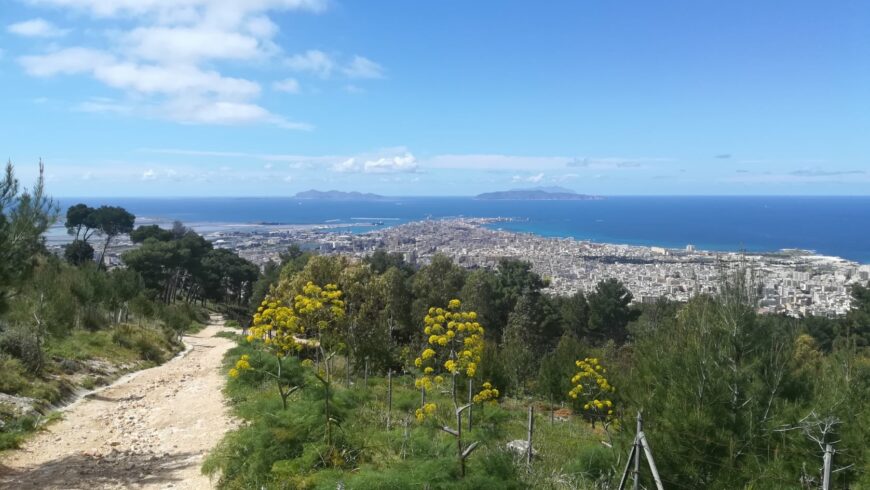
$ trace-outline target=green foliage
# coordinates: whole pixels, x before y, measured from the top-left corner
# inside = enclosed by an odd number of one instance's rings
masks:
[[[81,265],[94,260],[94,249],[87,241],[77,240],[64,246],[64,257],[71,265]]]
[[[556,348],[542,360],[539,368],[536,388],[537,394],[552,402],[561,402],[569,400],[568,394],[572,387],[571,379],[576,372],[575,361],[586,357],[587,348],[571,333],[566,333],[560,340]]]
[[[166,359],[166,354],[177,349],[178,343],[173,336],[168,335],[164,332],[156,331],[155,329],[143,328],[131,325],[119,325],[112,333],[112,340],[119,345],[128,349],[135,351],[141,359],[158,364],[163,363]]]
[[[607,340],[613,340],[619,343],[624,342],[628,335],[627,325],[640,316],[640,311],[630,306],[633,296],[623,284],[615,279],[608,279],[598,283],[595,290],[587,296],[589,312],[588,330],[588,337],[592,342],[601,343]]]
[[[411,287],[414,297],[412,309],[412,320],[418,322],[426,316],[426,312],[431,305],[447,305],[451,299],[458,297],[464,284],[466,272],[445,255],[435,254],[429,264],[418,270],[411,280]]]
[[[463,271],[442,256],[414,272],[395,257],[381,253],[360,264],[338,257],[317,257],[298,269],[286,268],[281,287],[293,292],[313,278],[337,282],[345,293],[349,312],[328,341],[342,354],[335,366],[356,365],[368,355],[372,372],[367,388],[335,389],[336,413],[341,424],[332,447],[322,445],[323,387],[306,380],[283,412],[274,383],[245,372],[227,386],[237,412],[250,421],[248,438],[268,438],[268,427],[292,428],[284,418],[313,416],[309,429],[292,424],[294,453],[272,457],[267,450],[233,474],[243,475],[223,482],[225,488],[265,487],[334,488],[340,483],[349,488],[415,488],[427,483],[430,488],[597,488],[612,487],[621,472],[633,434],[633,417],[638,408],[644,411],[646,433],[667,486],[690,488],[792,487],[816,477],[822,452],[806,434],[819,434],[819,421],[833,421],[823,440],[837,440],[837,485],[859,488],[870,483],[867,442],[870,438],[870,365],[862,337],[870,309],[868,288],[855,287],[854,309],[845,319],[797,319],[757,315],[744,279],[732,279],[717,298],[699,297],[686,304],[667,302],[635,306],[626,287],[617,281],[601,281],[594,291],[556,299],[541,293],[546,283],[521,261],[503,261],[496,270]],[[413,360],[421,345],[414,333],[431,298],[448,298],[456,291],[486,319],[487,335],[500,330],[504,335],[486,342],[477,374],[505,392],[540,397],[534,403],[543,412],[566,400],[578,359],[598,358],[607,369],[607,380],[620,390],[607,396],[620,423],[592,429],[583,415],[566,422],[546,423],[546,415],[538,415],[535,448],[541,456],[527,472],[502,450],[507,440],[525,438],[525,403],[506,398],[501,407],[474,407],[475,429],[464,436],[484,444],[469,460],[468,478],[459,479],[452,438],[437,431],[440,425],[454,425],[450,390],[432,390],[426,400],[437,405],[436,412],[421,423],[414,422],[413,411],[420,406],[420,396],[405,376],[394,375],[392,429],[385,431],[383,372],[403,366],[416,376]],[[228,439],[225,450],[244,455],[243,442]],[[212,471],[226,471],[229,460],[212,460]],[[270,442],[246,440],[247,448]],[[643,486],[650,486],[649,474],[643,473]],[[267,412],[274,420],[259,425]]]
[[[45,194],[43,166],[40,161],[39,177],[31,190],[21,191],[18,181],[15,176],[12,163],[8,162],[3,175],[0,179],[0,315],[6,310],[9,297],[17,293],[18,288],[28,279],[37,262],[37,257],[44,249],[44,233],[57,217],[57,208],[52,199]]]

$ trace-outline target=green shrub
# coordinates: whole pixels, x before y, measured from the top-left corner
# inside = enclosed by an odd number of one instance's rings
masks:
[[[26,369],[19,359],[5,358],[7,359],[0,359],[0,386],[0,392],[14,395],[20,392],[28,386],[29,382],[26,376]]]
[[[38,343],[36,335],[25,327],[16,325],[8,327],[0,333],[0,353],[2,353],[20,360],[29,371],[36,371],[42,367],[44,359],[43,353]]]
[[[86,308],[82,311],[81,318],[81,323],[82,327],[90,331],[94,331],[104,329],[110,324],[104,312],[98,309],[90,308]]]
[[[117,344],[125,348],[132,350],[137,353],[138,358],[155,363],[160,363],[167,359],[168,355],[176,350],[178,345],[172,338],[169,332],[163,332],[154,328],[144,327],[139,327],[126,324],[122,324],[115,328],[112,333],[112,341]]]

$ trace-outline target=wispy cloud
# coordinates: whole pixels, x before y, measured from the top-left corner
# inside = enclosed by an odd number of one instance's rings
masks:
[[[574,158],[567,162],[567,166],[577,168],[606,169],[614,169],[637,168],[648,166],[649,164],[671,162],[672,160],[668,158],[634,158],[612,157],[585,157],[583,158]]]
[[[51,77],[63,75],[86,75],[109,87],[120,91],[131,100],[126,106],[132,110],[119,111],[112,107],[85,102],[76,109],[161,118],[187,124],[230,125],[267,124],[293,130],[311,130],[312,125],[275,114],[257,102],[263,88],[255,80],[223,74],[221,63],[229,61],[264,63],[280,54],[282,50],[274,41],[279,29],[269,16],[276,12],[287,11],[320,12],[326,8],[328,0],[259,0],[251,2],[228,2],[224,0],[180,0],[172,2],[157,0],[29,0],[35,6],[48,6],[88,15],[98,20],[105,29],[92,31],[97,35],[83,38],[84,44],[51,47],[48,51],[20,56],[19,62],[27,73],[36,77]],[[59,36],[65,33],[42,18],[10,25],[7,30],[16,34],[31,36]],[[288,79],[278,83],[278,90],[297,93],[299,86]]]
[[[356,55],[348,65],[343,68],[343,71],[345,75],[351,78],[355,78],[372,79],[383,78],[383,68],[377,63],[367,58],[357,55]]]
[[[296,94],[300,93],[301,88],[299,83],[296,79],[292,78],[288,78],[283,80],[275,82],[273,85],[273,88],[278,91],[287,93]]]
[[[381,65],[363,56],[355,55],[347,61],[320,50],[309,50],[304,52],[291,55],[284,60],[285,65],[292,71],[313,75],[324,79],[329,78],[337,73],[351,79],[376,79],[384,77],[384,71]]]
[[[755,172],[742,169],[736,171],[736,175],[725,180],[724,182],[750,184],[809,184],[816,183],[839,184],[853,184],[863,182],[870,182],[870,174],[862,170],[833,170],[811,169],[802,169],[785,172],[777,172],[767,171]]]
[[[66,35],[70,32],[69,29],[62,29],[47,21],[41,18],[37,18],[12,24],[6,27],[8,32],[23,37],[44,37],[48,38],[55,37],[61,37]]]
[[[172,148],[143,148],[138,151],[145,153],[199,157],[242,159],[251,159],[273,163],[279,162],[288,164],[290,168],[299,169],[327,169],[339,173],[358,173],[369,174],[392,173],[415,173],[420,171],[420,165],[416,157],[409,151],[402,146],[353,155],[328,155],[312,156],[288,154],[276,154],[222,151],[178,149]]]
[[[539,173],[533,175],[525,176],[515,175],[511,178],[513,183],[540,183],[544,180],[545,174],[543,173]]]
[[[817,170],[819,169],[812,170],[803,169],[790,172],[789,175],[807,177],[828,177],[837,176],[860,175],[866,174],[866,172],[862,170]]]
[[[332,166],[332,170],[341,173],[369,173],[373,174],[394,173],[413,173],[418,171],[418,163],[416,157],[408,151],[401,154],[389,156],[383,156],[379,158],[369,159],[354,157],[341,161]]]

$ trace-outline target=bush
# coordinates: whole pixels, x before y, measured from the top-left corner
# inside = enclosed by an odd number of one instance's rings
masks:
[[[42,351],[35,335],[26,328],[21,326],[12,326],[0,332],[0,353],[4,353],[21,361],[27,369],[34,372],[39,370],[43,366],[44,357]]]
[[[112,333],[112,338],[113,342],[121,346],[135,351],[141,359],[159,364],[167,358],[168,354],[176,350],[178,344],[172,340],[170,335],[148,327],[138,327],[131,325],[124,324],[116,327]]]
[[[7,359],[0,359],[0,372],[3,376],[0,376],[0,392],[10,394],[15,394],[20,392],[28,386],[29,382],[26,376],[26,371],[24,366],[19,359],[5,358]]]
[[[103,311],[93,308],[85,308],[82,313],[81,318],[81,326],[87,330],[94,331],[104,329],[109,325],[109,321]]]

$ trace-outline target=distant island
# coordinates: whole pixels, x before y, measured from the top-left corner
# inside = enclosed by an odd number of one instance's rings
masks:
[[[491,192],[479,194],[474,198],[482,200],[600,200],[604,197],[576,193],[572,190],[560,187],[540,187],[528,189],[515,189],[504,191]]]
[[[319,191],[314,189],[297,193],[294,198],[298,199],[315,200],[350,201],[374,201],[389,200],[390,198],[381,195],[370,193],[363,193],[354,191],[348,192],[334,190],[326,191]]]

